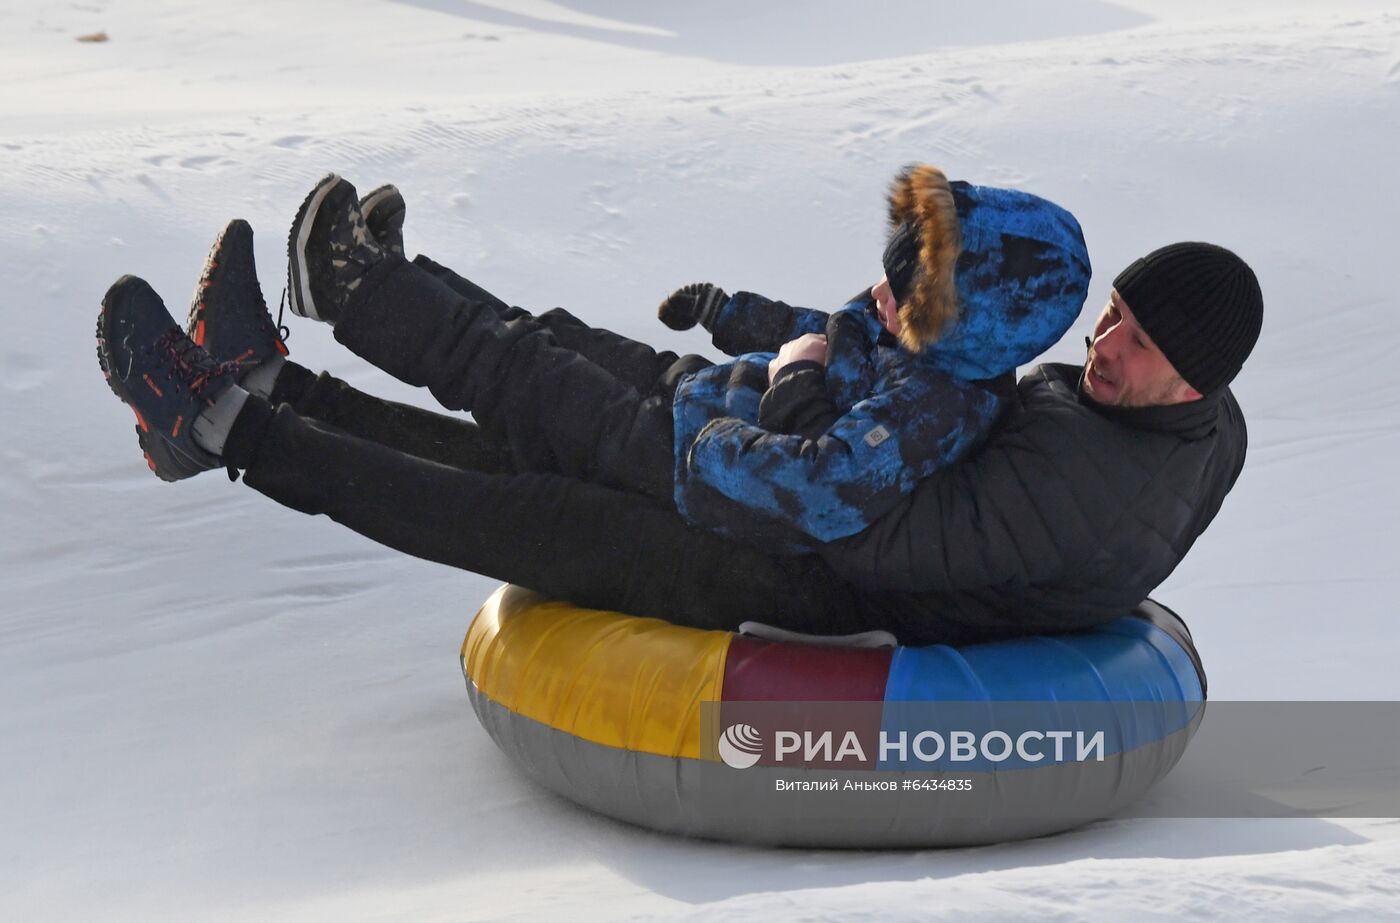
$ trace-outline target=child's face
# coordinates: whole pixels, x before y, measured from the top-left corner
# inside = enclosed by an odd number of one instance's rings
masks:
[[[871,294],[876,304],[878,317],[883,326],[894,335],[898,336],[900,328],[898,309],[887,278],[882,276],[881,280],[871,289]]]

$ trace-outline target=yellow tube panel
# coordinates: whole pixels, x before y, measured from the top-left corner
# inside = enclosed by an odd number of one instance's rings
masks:
[[[487,697],[516,712],[595,743],[666,756],[700,758],[700,704],[721,699],[725,660],[732,634],[687,628],[660,620],[578,608],[508,584],[493,594],[475,617],[462,647],[462,663],[467,676]]]

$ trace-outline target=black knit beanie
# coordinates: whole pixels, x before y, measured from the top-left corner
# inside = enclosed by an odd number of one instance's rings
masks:
[[[908,297],[919,263],[919,251],[920,241],[917,223],[912,219],[897,226],[890,235],[882,259],[884,271],[896,304],[903,305]]]
[[[1235,377],[1257,341],[1262,325],[1263,301],[1256,275],[1242,259],[1228,249],[1207,243],[1181,242],[1165,246],[1133,262],[1117,276],[1113,285],[1141,326],[1186,382],[1204,395],[1219,391]]]

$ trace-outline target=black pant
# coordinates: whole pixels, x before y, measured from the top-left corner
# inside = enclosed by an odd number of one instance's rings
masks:
[[[697,356],[679,357],[586,325],[562,311],[539,317],[504,305],[499,299],[428,260],[410,263],[393,256],[374,269],[353,294],[336,324],[335,337],[358,355],[406,383],[427,387],[445,409],[470,411],[484,430],[508,445],[517,471],[556,473],[672,503],[674,476],[672,392],[679,377],[709,363]]]
[[[536,315],[518,307],[511,306],[480,286],[425,256],[419,255],[412,262],[466,300],[488,304],[500,320],[531,324],[550,333],[558,346],[576,353],[603,370],[620,382],[635,389],[643,397],[658,395],[672,397],[680,376],[712,364],[707,360],[695,354],[680,355],[670,351],[658,351],[646,344],[585,323],[562,308],[555,308]]]
[[[281,403],[262,435],[254,461],[246,469],[244,482],[280,503],[308,514],[323,514],[373,540],[412,555],[515,583],[582,606],[664,618],[682,625],[732,630],[749,618],[813,633],[848,633],[884,626],[817,557],[775,557],[690,527],[673,508],[644,496],[554,474],[515,471],[506,448],[470,422],[368,396],[323,373],[294,403]]]
[[[679,357],[583,324],[561,309],[537,316],[507,305],[474,284],[420,256],[413,272],[365,302],[370,308],[338,324],[335,335],[404,381],[428,385],[441,402],[486,416],[483,425],[367,395],[324,373],[277,408],[245,473],[245,483],[293,509],[323,515],[400,551],[531,588],[583,606],[654,616],[694,627],[732,629],[748,618],[815,633],[845,633],[884,627],[883,620],[816,557],[776,557],[691,527],[673,509],[670,488],[670,399],[679,375],[707,363],[698,356]],[[485,341],[492,363],[525,391],[540,386],[507,359],[504,344],[525,344],[522,354],[543,362],[548,387],[612,395],[619,415],[642,419],[631,439],[660,439],[646,429],[652,408],[665,408],[664,487],[647,471],[631,489],[605,486],[595,480],[627,479],[655,460],[645,455],[640,465],[606,464],[620,449],[607,449],[598,465],[564,437],[537,431],[552,425],[568,431],[569,419],[539,426],[520,414],[533,406],[486,382],[469,344]],[[414,319],[456,337],[456,348],[409,326]],[[413,294],[402,311],[384,296],[407,288]],[[594,477],[552,473],[547,463],[574,466]],[[580,422],[597,428],[601,415],[585,406]],[[371,316],[385,325],[378,340],[370,328]]]

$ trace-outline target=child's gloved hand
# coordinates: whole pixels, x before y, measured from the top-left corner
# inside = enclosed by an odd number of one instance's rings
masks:
[[[709,283],[693,283],[676,290],[661,303],[658,309],[658,317],[666,326],[676,330],[690,329],[698,323],[706,330],[711,330],[711,326],[720,309],[730,298],[723,289]]]

